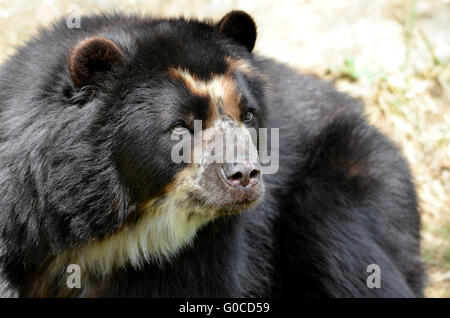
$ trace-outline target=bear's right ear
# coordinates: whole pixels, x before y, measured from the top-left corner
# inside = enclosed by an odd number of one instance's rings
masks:
[[[69,70],[74,84],[78,87],[82,87],[88,85],[94,85],[99,83],[107,72],[111,71],[112,69],[123,65],[124,57],[125,56],[122,50],[114,43],[106,38],[96,37],[92,37],[82,41],[74,47],[69,56]]]
[[[252,52],[255,44],[257,32],[256,29],[256,25],[252,17],[244,11],[234,10],[225,15],[219,22],[216,27],[219,33],[233,40],[237,43],[245,47],[249,51],[247,52]]]

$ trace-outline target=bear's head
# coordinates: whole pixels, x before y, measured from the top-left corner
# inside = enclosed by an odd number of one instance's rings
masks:
[[[145,261],[163,262],[192,241],[200,227],[217,218],[246,210],[258,203],[264,191],[261,169],[256,156],[258,135],[257,130],[263,123],[264,97],[264,78],[255,67],[251,54],[256,38],[256,28],[251,16],[241,11],[232,11],[215,24],[183,19],[163,20],[147,20],[140,18],[124,18],[93,32],[84,34],[73,41],[66,55],[66,73],[64,95],[72,104],[56,112],[66,122],[57,124],[59,129],[49,147],[53,149],[45,164],[48,169],[46,194],[47,210],[48,241],[55,246],[46,265],[49,270],[45,275],[58,276],[69,263],[79,264],[91,272],[106,274],[115,268],[129,264],[139,266]],[[64,244],[56,244],[63,235],[71,240]]]

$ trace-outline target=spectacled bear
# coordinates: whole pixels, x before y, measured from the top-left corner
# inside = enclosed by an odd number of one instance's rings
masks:
[[[81,28],[68,28],[63,20],[43,30],[4,63],[0,71],[0,258],[4,293],[21,297],[422,297],[424,272],[419,249],[420,220],[415,190],[408,167],[400,152],[392,142],[366,121],[360,102],[335,90],[331,85],[312,76],[299,74],[274,60],[252,54],[256,38],[256,27],[252,18],[243,11],[232,11],[217,22],[182,18],[164,19],[116,14],[88,16],[81,19]],[[264,174],[262,164],[248,161],[231,163],[173,162],[171,155],[175,142],[171,135],[193,135],[195,120],[201,120],[201,130],[219,132],[227,127],[279,129],[279,144],[269,149],[277,155],[278,171]],[[67,269],[72,263],[80,267],[80,286],[69,286]],[[378,284],[371,284],[371,264],[378,266]]]

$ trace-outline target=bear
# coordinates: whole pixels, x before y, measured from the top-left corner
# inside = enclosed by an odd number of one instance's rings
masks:
[[[257,34],[255,22],[248,13],[234,10],[218,21],[180,18],[160,18],[116,13],[81,17],[81,28],[68,28],[64,19],[42,30],[4,63],[0,72],[0,266],[4,295],[23,297],[422,297],[425,275],[420,253],[420,217],[417,197],[409,168],[398,147],[366,120],[361,101],[335,90],[334,85],[311,75],[301,74],[281,63],[253,52]],[[237,148],[246,154],[244,160],[175,162],[173,158],[174,136],[188,140],[185,145],[195,144],[195,131],[219,135],[232,128],[239,132],[228,148]],[[248,154],[262,151],[259,141],[265,141],[277,168],[272,172],[259,160],[250,160]],[[79,286],[68,286],[71,265],[79,268]],[[202,153],[211,140],[202,136],[192,153]],[[194,156],[184,148],[175,152],[188,159]]]

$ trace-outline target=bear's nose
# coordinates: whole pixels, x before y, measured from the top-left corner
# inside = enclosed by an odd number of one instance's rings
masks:
[[[224,163],[222,166],[224,175],[223,176],[225,180],[229,184],[233,186],[242,186],[244,187],[257,185],[260,179],[261,169],[259,163],[247,162],[242,163]]]

